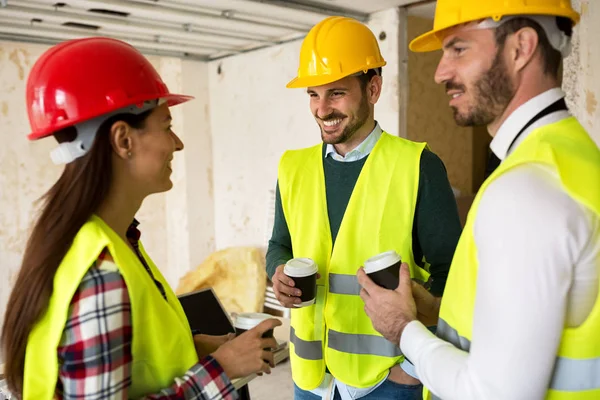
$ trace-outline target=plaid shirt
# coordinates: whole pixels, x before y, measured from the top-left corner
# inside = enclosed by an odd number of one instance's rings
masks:
[[[58,350],[60,370],[55,394],[61,399],[96,400],[128,399],[128,388],[131,384],[132,335],[131,305],[126,284],[109,254],[105,250],[84,277],[70,304],[69,315]],[[208,356],[188,370],[184,376],[176,378],[173,385],[147,397],[145,399],[170,399],[224,400],[237,399],[238,395],[222,368],[214,358]],[[135,220],[130,227],[127,236],[137,251],[140,234]],[[145,262],[138,251],[138,255],[146,267]]]

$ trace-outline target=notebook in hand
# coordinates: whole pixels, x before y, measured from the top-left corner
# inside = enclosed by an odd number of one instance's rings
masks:
[[[235,333],[234,327],[229,315],[222,305],[212,288],[206,288],[194,292],[188,293],[178,296],[180,302],[186,315],[193,334],[221,335],[225,335],[229,333]]]

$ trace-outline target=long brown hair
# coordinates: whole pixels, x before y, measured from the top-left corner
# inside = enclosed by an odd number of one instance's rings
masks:
[[[46,311],[53,289],[54,275],[80,229],[101,204],[107,195],[112,181],[112,149],[110,144],[109,131],[114,122],[121,120],[138,129],[142,128],[151,110],[138,115],[122,114],[110,118],[99,127],[93,146],[87,154],[66,165],[61,177],[42,198],[43,204],[39,215],[28,241],[19,273],[7,305],[2,334],[0,340],[2,349],[5,355],[5,374],[9,389],[14,394],[20,398],[23,390],[25,355],[29,334],[36,323]],[[71,127],[54,134],[59,142],[72,141],[76,136],[76,129]]]

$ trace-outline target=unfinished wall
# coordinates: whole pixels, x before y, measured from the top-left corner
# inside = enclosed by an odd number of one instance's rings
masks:
[[[153,195],[147,199],[137,216],[140,221],[145,246],[172,286],[176,286],[178,279],[192,267],[197,265],[214,250],[214,221],[212,187],[212,151],[208,113],[207,64],[160,57],[149,57],[172,91],[195,95],[197,100],[172,108],[174,128],[186,145],[185,151],[176,154],[174,162],[174,189],[166,194]],[[35,210],[34,203],[56,180],[62,171],[62,167],[53,165],[48,152],[57,144],[51,139],[29,142],[25,139],[29,129],[25,107],[25,83],[32,65],[47,47],[38,45],[0,42],[0,144],[0,242],[0,325],[3,318],[6,303],[20,263]]]
[[[565,60],[563,86],[567,93],[567,99],[571,110],[600,146],[600,71],[598,67],[600,63],[600,48],[597,42],[600,32],[600,3],[596,0],[572,0],[573,5],[581,14],[581,22],[576,28],[573,43],[573,48],[571,56]]]
[[[42,46],[26,45],[0,42],[0,144],[0,208],[0,325],[2,324],[6,303],[20,263],[34,209],[33,204],[51,185],[60,174],[60,169],[50,162],[49,153],[54,144],[48,141],[33,143],[27,141],[28,126],[25,105],[25,81],[30,69],[37,58],[46,49]]]
[[[474,183],[473,172],[474,166],[473,153],[474,130],[470,128],[461,128],[456,125],[450,108],[448,104],[449,100],[443,85],[439,85],[434,82],[434,75],[441,56],[441,51],[425,53],[419,53],[409,52],[409,64],[408,68],[409,78],[408,129],[408,139],[427,142],[432,150],[442,159],[446,167],[451,184],[465,194],[473,193]],[[410,40],[431,29],[434,23],[431,19],[409,16],[408,23],[408,35]],[[485,157],[479,154],[479,158]]]
[[[284,150],[309,146],[320,142],[320,132],[309,110],[309,99],[304,89],[289,90],[284,87],[296,74],[301,40],[287,44],[245,54],[211,63],[209,68],[214,164],[216,246],[219,250],[225,247],[243,245],[264,246],[272,227],[267,223],[269,210],[272,206],[272,191],[275,187],[279,160]],[[374,14],[370,26],[377,36],[384,31],[386,39],[380,42],[382,52],[388,63],[384,70],[384,89],[376,109],[376,117],[383,127],[391,133],[398,133],[398,80],[397,9]]]

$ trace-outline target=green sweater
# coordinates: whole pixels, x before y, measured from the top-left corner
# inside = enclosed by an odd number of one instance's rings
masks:
[[[438,156],[425,149],[421,156],[419,185],[412,233],[414,260],[422,266],[426,260],[430,265],[432,284],[431,292],[435,295],[442,296],[453,255],[462,230],[455,199],[443,163]],[[332,238],[334,244],[336,239],[344,214],[356,182],[368,157],[352,162],[338,162],[329,157],[324,159],[324,171],[328,212]],[[283,211],[278,184],[276,191],[275,218],[272,236],[269,242],[266,258],[267,273],[270,279],[279,265],[284,264],[293,257],[291,237]]]

